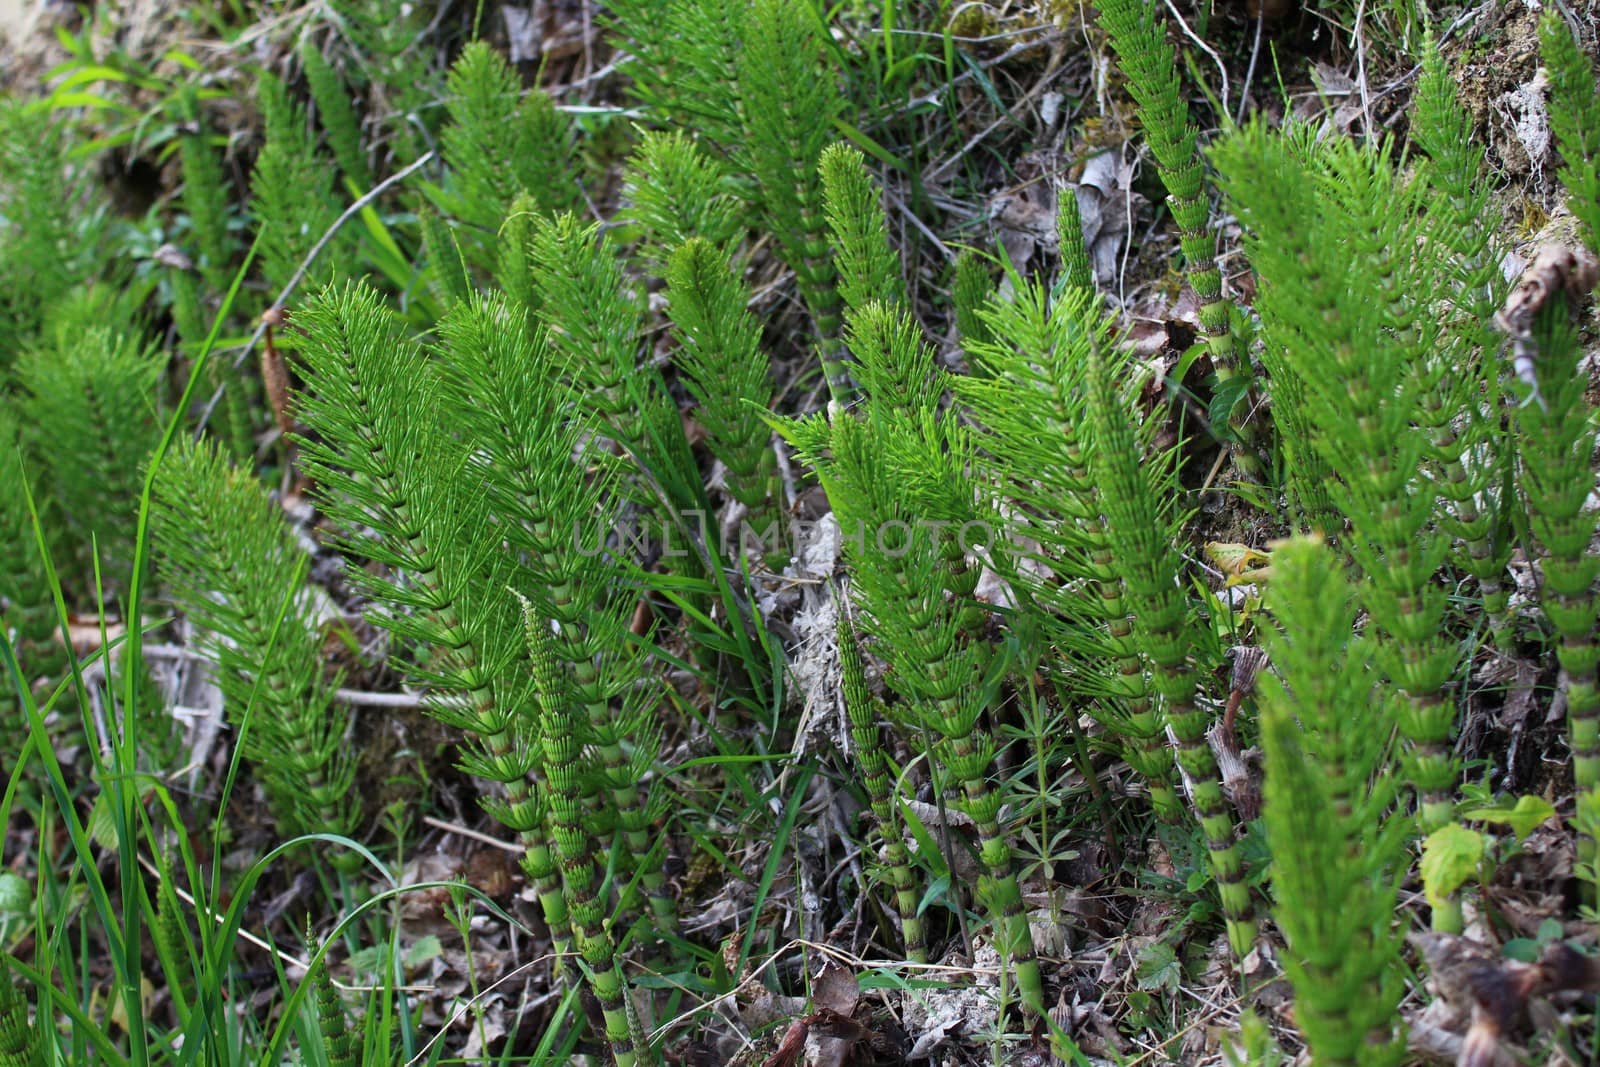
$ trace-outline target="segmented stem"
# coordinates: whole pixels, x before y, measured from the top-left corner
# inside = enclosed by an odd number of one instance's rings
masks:
[[[1596,440],[1592,411],[1584,396],[1585,376],[1578,371],[1579,345],[1569,322],[1565,299],[1557,296],[1540,316],[1536,337],[1538,381],[1546,405],[1525,404],[1515,409],[1523,460],[1522,483],[1529,510],[1529,526],[1543,549],[1540,607],[1558,637],[1557,656],[1566,678],[1567,710],[1576,784],[1580,795],[1600,785],[1600,689],[1597,684],[1600,644],[1594,640],[1600,601],[1591,591],[1600,570],[1600,559],[1587,551],[1596,529],[1596,515],[1585,507],[1591,482],[1587,468]]]
[[[625,981],[605,917],[605,901],[600,897],[601,875],[595,864],[594,838],[585,825],[586,810],[579,785],[583,770],[580,720],[570,707],[570,691],[558,669],[548,621],[540,617],[524,601],[525,629],[539,703],[539,744],[549,788],[550,828],[564,877],[566,896],[575,942],[585,968],[585,976],[600,1005],[605,1021],[606,1036],[616,1067],[631,1067],[638,1062],[632,1017],[627,1002]]]
[[[868,687],[860,651],[841,596],[836,630],[842,674],[842,687],[856,755],[883,847],[882,851],[885,875],[893,893],[896,910],[899,914],[907,958],[916,964],[928,961],[925,934],[918,910],[918,897],[908,851],[904,844],[889,779],[887,758],[882,747],[877,723],[879,705]]]
[[[1150,477],[1143,471],[1141,450],[1118,392],[1112,366],[1098,343],[1088,353],[1089,414],[1095,433],[1094,467],[1099,472],[1108,529],[1124,579],[1138,644],[1150,662],[1153,689],[1160,695],[1165,723],[1177,746],[1176,759],[1185,776],[1190,799],[1203,832],[1227,925],[1230,944],[1240,957],[1249,951],[1256,933],[1243,861],[1236,845],[1232,813],[1222,789],[1218,766],[1206,739],[1207,714],[1196,702],[1197,677],[1189,662],[1188,617],[1177,576],[1178,555],[1165,536]]]

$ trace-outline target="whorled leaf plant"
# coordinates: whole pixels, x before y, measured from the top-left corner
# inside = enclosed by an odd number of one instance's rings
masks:
[[[355,765],[345,739],[349,718],[331,700],[338,679],[323,676],[324,627],[311,589],[304,583],[309,559],[297,544],[279,509],[251,476],[232,469],[211,445],[191,445],[166,455],[154,486],[154,525],[160,570],[173,596],[202,635],[207,653],[216,660],[229,720],[240,733],[245,757],[255,767],[281,826],[290,834],[314,832],[350,833],[362,817],[359,799],[352,794]]]
[[[834,139],[832,121],[846,106],[832,70],[827,66],[808,5],[779,0],[756,0],[746,15],[738,75],[744,143],[741,152],[757,182],[767,229],[775,236],[782,258],[795,272],[800,293],[815,323],[825,380],[835,402],[848,403],[854,396],[839,335],[841,322],[835,265],[830,253],[819,165],[824,148]]]
[[[570,928],[559,873],[546,831],[545,799],[530,777],[538,755],[525,709],[533,694],[519,667],[523,658],[518,611],[506,590],[516,577],[514,562],[505,556],[487,499],[472,476],[473,450],[446,430],[440,409],[438,369],[407,336],[403,324],[365,284],[327,291],[296,312],[295,321],[304,332],[300,368],[306,386],[299,397],[298,415],[311,433],[302,443],[302,467],[316,483],[319,501],[338,529],[354,583],[374,601],[368,616],[391,630],[409,651],[402,666],[430,690],[429,712],[463,735],[465,769],[500,786],[502,793],[484,798],[489,812],[518,835],[524,849],[523,865],[538,894],[559,956],[570,946]]]
[[[855,759],[861,770],[877,832],[880,838],[884,876],[893,894],[893,905],[899,918],[907,959],[915,963],[927,962],[927,944],[910,857],[902,836],[890,761],[881,739],[879,723],[886,711],[869,687],[859,643],[849,619],[845,595],[838,595],[839,611],[836,630],[840,660],[842,695],[851,732]]]
[[[1295,992],[1295,1021],[1318,1063],[1341,1067],[1378,1067],[1402,1062],[1406,1056],[1398,1005],[1404,992],[1403,925],[1395,920],[1398,887],[1407,870],[1408,818],[1392,809],[1399,790],[1387,720],[1397,695],[1385,690],[1372,668],[1372,637],[1355,635],[1355,599],[1341,559],[1315,538],[1297,538],[1274,550],[1268,597],[1274,623],[1263,632],[1274,669],[1261,680],[1261,735],[1265,756],[1264,816],[1272,858],[1273,915],[1289,943],[1281,958]]]
[[[1594,256],[1600,253],[1600,109],[1592,93],[1593,72],[1565,26],[1552,12],[1540,24],[1541,51],[1552,78],[1550,117],[1564,164],[1559,174],[1588,250],[1549,249],[1549,270],[1535,270],[1519,287],[1515,308],[1497,321],[1509,331],[1519,379],[1511,388],[1521,401],[1514,412],[1521,457],[1521,489],[1528,506],[1529,527],[1542,551],[1540,607],[1559,641],[1556,653],[1564,675],[1570,742],[1581,805],[1592,813],[1600,786],[1600,645],[1595,632],[1600,600],[1592,590],[1600,565],[1590,549],[1598,520],[1588,503],[1592,456],[1596,441],[1595,414],[1587,398],[1581,350],[1572,321],[1574,307],[1595,290],[1600,278]],[[1590,863],[1596,847],[1592,838],[1587,845]]]
[[[1315,143],[1307,128],[1278,132],[1256,123],[1218,144],[1212,151],[1229,201],[1246,230],[1245,247],[1260,281],[1258,299],[1274,408],[1314,432],[1297,444],[1312,465],[1289,473],[1290,490],[1305,502],[1321,491],[1348,526],[1339,543],[1364,572],[1363,602],[1384,637],[1374,648],[1388,678],[1407,695],[1397,724],[1407,740],[1407,771],[1419,797],[1425,833],[1448,822],[1457,766],[1449,748],[1457,710],[1446,689],[1460,655],[1459,646],[1444,639],[1446,595],[1434,580],[1452,545],[1436,528],[1440,482],[1424,475],[1433,441],[1413,427],[1426,403],[1421,392],[1436,385],[1425,365],[1445,329],[1434,309],[1449,302],[1457,289],[1447,242],[1431,240],[1427,182],[1396,172],[1392,144]]]
[[[615,474],[602,462],[593,476],[587,468],[598,459],[594,427],[559,376],[557,356],[543,330],[529,331],[501,297],[474,297],[442,324],[445,404],[476,446],[471,461],[474,480],[484,487],[488,508],[517,564],[516,587],[538,617],[550,624],[549,651],[565,681],[558,700],[576,710],[588,767],[576,781],[591,831],[603,845],[619,839],[619,875],[638,875],[638,888],[623,893],[623,914],[637,917],[646,898],[657,935],[676,934],[675,904],[665,890],[662,842],[652,829],[662,819],[662,800],[648,785],[659,747],[659,725],[642,693],[647,689],[645,656],[630,643],[629,630],[638,594],[607,544],[618,526]]]
[[[1216,262],[1216,239],[1209,230],[1210,208],[1204,158],[1197,148],[1198,130],[1191,120],[1183,91],[1176,52],[1167,41],[1160,5],[1134,0],[1106,0],[1098,5],[1101,26],[1107,30],[1139,112],[1141,125],[1167,192],[1167,205],[1178,228],[1187,279],[1198,301],[1201,330],[1222,390],[1226,393],[1235,462],[1246,477],[1259,478],[1262,470],[1255,452],[1254,434],[1242,411],[1251,376],[1248,355],[1237,349],[1230,320],[1233,308],[1222,292],[1222,276]]]
[[[771,371],[762,343],[759,323],[748,311],[749,290],[735,277],[734,266],[714,244],[694,237],[671,254],[666,271],[669,312],[680,344],[674,358],[684,383],[698,403],[695,416],[708,433],[708,448],[725,465],[727,491],[746,511],[746,523],[765,541],[772,517],[774,459],[769,430],[760,413],[773,394]]]
[[[446,107],[450,120],[440,132],[440,153],[447,167],[447,181],[435,198],[437,205],[473,228],[459,234],[468,262],[487,271],[494,268],[494,246],[490,238],[501,226],[519,195],[531,196],[541,212],[550,213],[572,207],[577,200],[569,124],[548,95],[536,88],[524,93],[516,73],[488,43],[474,41],[458,57],[447,79]]]
[[[973,375],[950,379],[954,392],[977,422],[980,466],[1008,504],[1009,550],[997,555],[997,565],[1062,654],[1054,662],[1063,687],[1092,698],[1096,713],[1114,733],[1125,758],[1147,784],[1155,811],[1165,822],[1181,821],[1184,809],[1172,785],[1173,760],[1131,618],[1123,569],[1106,526],[1102,484],[1091,460],[1096,444],[1088,413],[1087,373],[1091,346],[1110,344],[1110,327],[1087,284],[1087,258],[1066,261],[1057,286],[1018,279],[1011,299],[993,299],[975,313],[984,337],[965,341]],[[1062,213],[1062,231],[1078,226],[1076,210]]]
[[[1151,689],[1159,698],[1161,722],[1176,746],[1176,760],[1204,836],[1227,927],[1230,945],[1240,958],[1250,951],[1256,935],[1250,891],[1230,805],[1223,792],[1217,762],[1207,738],[1208,714],[1200,698],[1200,677],[1193,659],[1194,629],[1181,581],[1182,563],[1176,542],[1183,516],[1175,510],[1176,461],[1172,453],[1150,455],[1142,434],[1135,431],[1146,423],[1130,406],[1126,383],[1137,379],[1125,350],[1093,341],[1087,347],[1085,415],[1094,441],[1089,464],[1099,486],[1099,504],[1114,565],[1122,577],[1123,604],[1131,621],[1135,643],[1148,664]]]
[[[1491,318],[1503,299],[1504,283],[1496,266],[1500,258],[1492,244],[1492,228],[1482,224],[1489,210],[1492,188],[1484,172],[1484,149],[1472,135],[1472,122],[1462,105],[1438,47],[1430,36],[1424,41],[1423,68],[1414,98],[1411,137],[1428,156],[1427,180],[1435,195],[1427,210],[1429,241],[1445,253],[1440,268],[1446,272],[1450,326],[1414,365],[1420,380],[1418,417],[1431,437],[1430,471],[1442,502],[1437,521],[1461,544],[1455,559],[1478,584],[1484,616],[1498,648],[1509,649],[1508,605],[1511,588],[1505,577],[1513,542],[1506,531],[1508,502],[1500,498],[1514,454],[1514,442],[1502,427],[1498,404],[1503,397]]]
[[[774,422],[802,458],[816,470],[840,524],[864,626],[890,667],[889,683],[902,697],[900,720],[926,744],[955,806],[974,821],[982,870],[976,894],[993,920],[995,942],[1008,963],[1023,1005],[1033,1016],[1044,1013],[1043,982],[1009,846],[1000,824],[1001,794],[989,784],[998,747],[981,720],[999,684],[987,675],[992,650],[980,633],[987,611],[972,598],[978,570],[966,553],[988,547],[972,531],[994,527],[967,475],[975,456],[965,428],[937,408],[944,378],[914,322],[885,304],[872,302],[852,312],[849,342],[859,364],[865,404],[861,411],[842,411],[836,403],[828,414]]]
[[[579,862],[614,837],[622,846],[616,864],[623,927],[643,911],[646,896],[659,931],[676,930],[676,917],[665,894],[656,824],[663,813],[641,782],[655,765],[656,735],[649,701],[638,683],[646,662],[629,640],[632,599],[606,546],[610,475],[588,479],[588,458],[598,437],[571,393],[551,345],[498,296],[458,304],[441,328],[441,347],[433,359],[404,337],[403,325],[365,286],[326,293],[299,312],[306,387],[300,415],[317,436],[303,441],[304,462],[351,558],[353,579],[374,602],[373,617],[409,648],[402,666],[430,691],[429,711],[464,735],[463,769],[500,786],[484,807],[520,836],[524,867],[537,891],[561,959],[589,961],[582,969],[604,1003],[615,1003],[614,935],[599,918],[611,905]],[[560,694],[528,678],[520,592],[527,596],[539,618],[554,622],[550,648],[563,680]],[[543,701],[558,698],[563,736],[551,741]],[[616,1045],[638,1043],[621,1030]]]

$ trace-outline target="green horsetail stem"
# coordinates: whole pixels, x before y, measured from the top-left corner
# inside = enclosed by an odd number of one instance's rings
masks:
[[[601,1007],[608,1044],[616,1067],[632,1067],[639,1062],[632,1017],[627,1001],[627,989],[605,914],[606,906],[599,894],[602,881],[595,865],[595,835],[588,829],[580,781],[583,775],[581,718],[571,709],[572,692],[558,668],[549,621],[539,616],[528,602],[524,601],[526,637],[539,703],[538,743],[544,772],[550,788],[550,829],[561,865],[573,934],[587,981]]]
[[[1177,744],[1177,761],[1184,774],[1216,878],[1231,947],[1240,958],[1248,953],[1256,937],[1253,909],[1230,807],[1221,786],[1218,766],[1206,738],[1208,713],[1196,701],[1198,678],[1189,660],[1188,616],[1178,579],[1179,555],[1165,538],[1158,505],[1110,361],[1097,342],[1088,349],[1088,413],[1095,437],[1094,465],[1099,475],[1109,537],[1125,588],[1138,643],[1150,663],[1153,688],[1161,699],[1163,717]]]
[[[1198,319],[1219,382],[1224,389],[1241,377],[1248,382],[1250,369],[1237,350],[1231,324],[1232,304],[1222,294],[1221,273],[1216,264],[1216,239],[1208,228],[1210,211],[1204,161],[1197,148],[1198,129],[1192,124],[1180,81],[1177,58],[1158,16],[1160,6],[1137,0],[1101,0],[1100,23],[1107,30],[1134,100],[1163,185],[1168,190],[1167,205],[1178,228],[1186,278],[1199,303]],[[1241,475],[1258,482],[1263,473],[1255,452],[1254,435],[1241,394],[1229,415],[1232,453]]]
[[[879,704],[867,685],[861,654],[841,594],[837,594],[839,609],[836,631],[841,666],[843,694],[856,754],[883,847],[884,870],[900,920],[907,958],[914,963],[927,962],[926,936],[918,909],[919,901],[908,852],[903,841],[888,772],[888,760],[881,743],[878,725]]]

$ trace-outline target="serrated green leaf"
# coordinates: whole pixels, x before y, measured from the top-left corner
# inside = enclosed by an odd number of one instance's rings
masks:
[[[1435,831],[1424,840],[1420,870],[1426,896],[1431,904],[1438,906],[1475,873],[1484,854],[1486,843],[1484,835],[1453,822]]]
[[[1465,812],[1463,817],[1470,820],[1509,826],[1519,842],[1525,838],[1538,826],[1555,816],[1555,810],[1549,802],[1539,796],[1525,795],[1518,798],[1514,806],[1508,808],[1503,806],[1485,806]]]
[[[1181,973],[1176,954],[1172,947],[1164,941],[1159,941],[1142,950],[1137,957],[1138,986],[1142,989],[1152,991],[1164,989],[1176,992],[1181,980]]]

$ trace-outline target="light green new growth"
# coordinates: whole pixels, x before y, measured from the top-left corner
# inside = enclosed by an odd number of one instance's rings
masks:
[[[500,228],[494,270],[495,281],[510,303],[522,312],[527,326],[532,327],[537,321],[536,310],[541,302],[530,254],[531,244],[539,211],[538,202],[527,193],[518,195]]]
[[[309,91],[316,108],[318,122],[323,130],[328,144],[344,176],[359,190],[365,191],[373,186],[373,179],[361,138],[360,121],[354,107],[349,89],[343,78],[323,54],[322,50],[307,39],[299,51]]]
[[[838,292],[848,314],[875,300],[896,308],[910,305],[902,276],[900,258],[890,245],[887,225],[878,190],[867,173],[864,158],[858,150],[842,142],[829,145],[821,155],[819,164],[824,196],[824,205],[838,277]]]
[[[571,206],[576,200],[568,124],[547,95],[536,88],[523,94],[516,74],[490,45],[480,41],[467,45],[448,74],[446,107],[450,121],[440,133],[440,150],[451,176],[447,206],[464,221],[491,235],[498,229],[520,193],[532,196],[542,212],[555,212]]]
[[[338,680],[323,678],[323,627],[316,604],[304,582],[307,560],[276,506],[252,477],[232,469],[211,445],[185,447],[167,454],[156,479],[154,525],[162,577],[203,637],[201,641],[216,662],[230,722],[240,734],[244,755],[255,767],[281,825],[290,835],[307,832],[351,833],[361,818],[361,804],[351,791],[356,767],[344,740],[349,718],[331,703]]]
[[[800,293],[814,320],[821,349],[822,367],[831,396],[836,402],[848,403],[854,395],[844,364],[845,350],[839,340],[840,306],[818,166],[824,149],[836,136],[831,122],[845,107],[833,72],[825,63],[809,6],[786,0],[756,0],[747,15],[738,82],[744,122],[743,154],[759,185],[767,229],[775,237],[782,258],[796,274]]]
[[[1181,582],[1181,558],[1175,545],[1182,518],[1174,513],[1176,462],[1171,454],[1149,457],[1133,428],[1142,422],[1124,397],[1124,385],[1133,374],[1129,358],[1119,350],[1094,341],[1087,346],[1086,413],[1095,444],[1088,459],[1096,481],[1112,560],[1122,576],[1123,603],[1132,620],[1135,642],[1149,662],[1151,688],[1160,697],[1160,716],[1177,745],[1176,757],[1202,830],[1226,920],[1231,947],[1240,958],[1250,951],[1256,934],[1243,859],[1237,843],[1231,810],[1222,789],[1216,760],[1206,738],[1209,714],[1197,698],[1198,678],[1191,657],[1192,626]]]
[[[734,191],[725,167],[682,132],[646,131],[624,171],[624,217],[642,229],[641,255],[651,266],[659,268],[673,252],[691,238],[699,237],[728,254],[746,224],[746,206]]]
[[[1110,36],[1131,94],[1138,105],[1141,124],[1168,194],[1167,204],[1177,225],[1187,279],[1199,303],[1198,319],[1222,390],[1231,392],[1229,426],[1235,436],[1233,454],[1242,475],[1258,479],[1261,467],[1254,451],[1254,435],[1241,410],[1251,374],[1235,345],[1230,319],[1232,305],[1222,295],[1220,271],[1216,264],[1216,240],[1208,228],[1210,210],[1203,158],[1197,149],[1198,131],[1191,121],[1179,77],[1178,62],[1159,17],[1161,6],[1140,0],[1102,0],[1099,20]]]
[[[1330,1067],[1383,1067],[1406,1059],[1397,1005],[1405,990],[1405,966],[1401,958],[1403,925],[1395,921],[1397,886],[1406,871],[1407,820],[1391,811],[1398,789],[1390,768],[1386,702],[1368,665],[1374,652],[1370,639],[1353,637],[1356,610],[1340,558],[1313,540],[1299,538],[1274,551],[1268,599],[1277,626],[1266,628],[1264,639],[1276,672],[1261,679],[1262,741],[1265,752],[1264,816],[1273,857],[1274,916],[1289,942],[1280,958],[1295,990],[1295,1020],[1318,1064]]]
[[[1568,207],[1581,224],[1583,239],[1590,250],[1600,254],[1600,96],[1596,92],[1596,72],[1566,25],[1555,11],[1548,11],[1540,18],[1539,29],[1541,58],[1550,77],[1549,123],[1564,164],[1557,174],[1568,193]]]
[[[1363,604],[1384,636],[1375,651],[1389,680],[1408,695],[1398,724],[1407,741],[1407,774],[1417,790],[1425,833],[1448,822],[1457,769],[1449,747],[1456,709],[1443,690],[1455,671],[1460,647],[1443,639],[1446,595],[1433,579],[1452,546],[1434,527],[1439,483],[1421,475],[1433,441],[1414,427],[1429,377],[1425,365],[1444,328],[1436,309],[1453,294],[1455,277],[1442,242],[1428,243],[1427,183],[1397,176],[1387,145],[1374,148],[1341,141],[1315,145],[1305,129],[1286,137],[1257,124],[1229,137],[1213,150],[1228,198],[1246,231],[1245,246],[1260,280],[1256,309],[1261,313],[1275,412],[1301,406],[1291,417],[1316,431],[1304,441],[1320,462],[1310,471],[1291,474],[1292,485],[1337,471],[1325,484],[1328,497],[1351,528],[1340,544],[1364,571]]]
[[[882,846],[883,872],[892,890],[908,960],[919,964],[927,961],[926,937],[918,907],[915,879],[897,815],[897,802],[889,776],[889,762],[880,740],[878,721],[884,709],[868,688],[860,650],[846,611],[847,601],[841,593],[835,598],[839,609],[836,631],[841,669],[842,694],[858,763]]]

